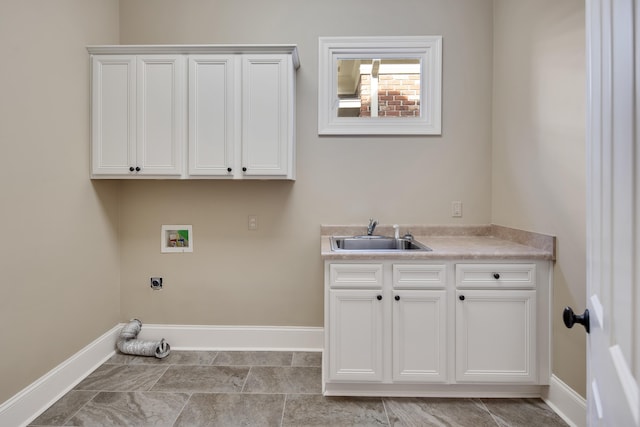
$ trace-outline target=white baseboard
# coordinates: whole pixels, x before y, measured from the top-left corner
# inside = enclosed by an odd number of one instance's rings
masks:
[[[159,340],[164,338],[174,350],[223,350],[290,351],[322,351],[324,343],[324,329],[320,327],[282,327],[260,326],[229,326],[185,325],[143,325],[138,338],[145,340]]]
[[[25,426],[35,419],[42,412],[70,390],[89,374],[113,355],[115,351],[115,342],[122,325],[117,325],[27,387],[2,404],[0,408],[0,426]]]
[[[586,400],[566,384],[554,375],[552,375],[548,390],[542,397],[545,402],[561,417],[572,427],[586,427]]]
[[[165,338],[173,350],[205,350],[322,351],[324,339],[323,328],[302,327],[235,326],[143,325],[138,339],[155,340]],[[0,408],[0,426],[26,426],[38,416],[114,354],[116,341],[123,324],[118,324],[110,330],[49,372],[2,404]]]

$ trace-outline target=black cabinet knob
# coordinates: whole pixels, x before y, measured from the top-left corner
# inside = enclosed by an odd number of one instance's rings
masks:
[[[243,172],[246,172],[247,170],[246,166],[245,168],[244,166],[242,169]]]
[[[584,327],[587,333],[590,333],[590,325],[589,310],[585,309],[584,313],[581,315],[576,315],[573,311],[571,307],[565,307],[563,311],[563,319],[564,323],[567,328],[572,328],[575,323],[582,324]]]
[[[465,300],[465,296],[464,295],[460,295],[459,298],[459,300],[463,301]]]
[[[230,172],[228,173],[232,172],[232,168],[230,167],[229,167],[227,168],[227,172]]]
[[[493,275],[494,279],[498,280],[499,278],[500,280],[500,274],[498,273],[494,273]]]
[[[140,167],[136,167],[135,169],[138,173],[141,169]]]
[[[376,299],[380,301],[381,299],[382,301],[382,295],[377,295]]]
[[[393,298],[397,301],[401,300],[400,299],[400,296],[398,295],[397,295]]]
[[[134,167],[132,166],[128,169],[132,172],[134,171]]]

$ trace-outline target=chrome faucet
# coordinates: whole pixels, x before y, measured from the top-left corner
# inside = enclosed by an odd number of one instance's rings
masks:
[[[375,229],[378,224],[377,220],[371,219],[369,220],[369,224],[367,228],[367,235],[372,236]]]

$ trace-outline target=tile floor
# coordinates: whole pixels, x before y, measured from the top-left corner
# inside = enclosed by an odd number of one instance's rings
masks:
[[[166,359],[158,359],[117,354],[97,369],[35,420],[31,426],[272,426],[490,426],[494,427],[527,426],[567,426],[562,420],[539,399],[450,399],[428,398],[367,398],[323,397],[321,393],[321,353],[293,352],[223,352],[173,351]]]

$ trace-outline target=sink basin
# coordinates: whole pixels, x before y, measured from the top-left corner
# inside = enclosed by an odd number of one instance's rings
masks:
[[[330,237],[331,247],[332,251],[431,251],[432,249],[414,240],[406,239],[402,238],[396,239],[392,237],[376,236],[366,236],[338,237]]]

